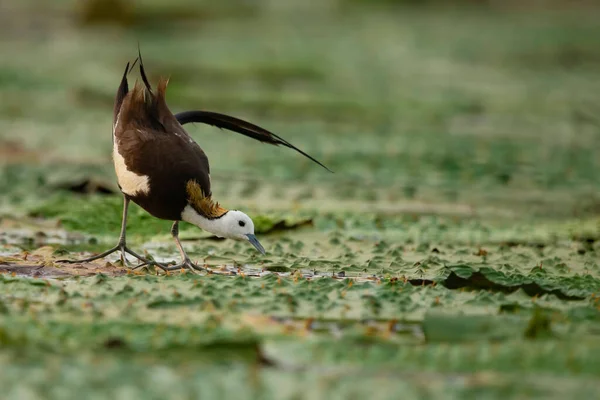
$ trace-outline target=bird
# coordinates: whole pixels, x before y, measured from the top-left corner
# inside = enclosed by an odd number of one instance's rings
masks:
[[[247,121],[215,112],[198,110],[181,112],[174,115],[166,104],[166,92],[169,80],[161,77],[154,91],[147,77],[139,47],[138,56],[133,63],[127,64],[115,97],[112,128],[113,148],[112,155],[118,186],[123,196],[123,209],[120,236],[116,245],[103,253],[80,260],[58,260],[58,262],[73,263],[90,262],[120,251],[123,265],[127,263],[126,253],[141,261],[135,268],[154,265],[166,272],[186,268],[192,271],[200,271],[204,269],[191,261],[179,240],[179,221],[185,221],[219,237],[249,242],[258,251],[264,255],[266,251],[255,235],[253,220],[240,210],[229,210],[221,206],[212,196],[210,170],[208,156],[182,126],[189,123],[202,123],[239,133],[262,142],[291,148],[331,172],[325,165],[279,136]],[[132,201],[154,217],[172,221],[171,234],[181,255],[181,262],[175,265],[160,263],[142,256],[127,247],[126,232],[128,208]],[[137,81],[130,92],[127,77],[138,62],[142,83]]]

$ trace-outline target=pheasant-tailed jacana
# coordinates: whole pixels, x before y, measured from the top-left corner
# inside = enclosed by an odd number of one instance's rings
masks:
[[[183,248],[178,236],[178,221],[186,221],[219,237],[248,241],[264,255],[265,251],[254,234],[254,223],[244,212],[222,208],[212,197],[209,163],[206,154],[181,125],[188,123],[203,123],[230,130],[270,144],[286,146],[295,150],[327,169],[323,164],[275,134],[250,123],[230,116],[208,111],[188,111],[173,115],[167,106],[165,97],[168,80],[160,79],[155,93],[148,81],[140,54],[131,67],[128,62],[116,95],[113,119],[113,160],[119,187],[124,197],[124,202],[120,237],[116,246],[98,255],[82,260],[60,260],[64,262],[86,262],[98,259],[120,250],[123,262],[127,252],[141,261],[141,265],[155,265],[164,270],[185,268],[200,270],[189,258]],[[171,232],[183,260],[179,265],[169,266],[146,259],[126,246],[126,226],[128,206],[131,200],[156,218],[174,221]],[[138,60],[142,84],[137,83],[129,92],[127,76]]]

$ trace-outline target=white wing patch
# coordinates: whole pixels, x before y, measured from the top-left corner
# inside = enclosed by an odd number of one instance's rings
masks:
[[[113,148],[113,159],[118,182],[122,192],[128,195],[133,196],[141,193],[146,194],[150,193],[149,177],[145,175],[139,175],[127,169],[124,158],[119,152],[116,138],[115,137]]]
[[[117,139],[115,135],[116,128],[119,123],[120,111],[113,126],[113,160],[118,183],[122,192],[128,195],[133,196],[140,193],[147,194],[150,192],[149,177],[144,175],[139,175],[127,169],[124,158],[118,151]]]

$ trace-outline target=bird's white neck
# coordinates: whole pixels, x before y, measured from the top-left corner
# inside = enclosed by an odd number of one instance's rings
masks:
[[[205,217],[201,215],[192,207],[188,203],[181,214],[181,219],[184,221],[197,226],[206,231],[215,235],[219,237],[228,237],[227,231],[227,227],[226,218],[224,217],[214,219],[210,219]]]

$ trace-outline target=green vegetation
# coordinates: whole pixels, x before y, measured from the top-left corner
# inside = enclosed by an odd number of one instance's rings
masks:
[[[375,9],[360,1],[331,1],[309,8],[301,2],[231,2],[223,5],[185,0],[124,2],[98,0],[85,7],[68,0],[39,4],[12,1],[2,11],[16,21],[44,12],[38,31],[22,34],[11,23],[2,27],[0,74],[0,341],[0,385],[4,398],[105,398],[399,398],[557,398],[597,398],[600,393],[600,157],[600,27],[598,10],[526,11],[466,9],[406,8],[382,0]],[[118,263],[118,255],[86,265],[63,265],[55,260],[100,251],[116,243],[123,205],[112,176],[110,126],[113,96],[125,63],[135,58],[138,39],[151,80],[170,75],[168,101],[174,111],[199,108],[240,116],[276,132],[335,170],[333,175],[290,151],[256,143],[235,134],[203,126],[187,127],[210,157],[214,197],[227,208],[240,208],[253,217],[268,255],[262,256],[245,243],[218,240],[185,223],[180,234],[191,257],[211,270],[210,274],[173,273],[166,276],[150,268],[130,273]],[[127,236],[132,248],[169,262],[180,257],[169,235],[170,224],[131,206]]]

